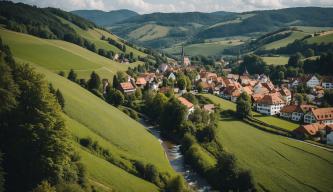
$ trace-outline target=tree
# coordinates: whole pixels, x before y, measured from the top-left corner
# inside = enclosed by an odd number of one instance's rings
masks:
[[[166,191],[169,192],[185,192],[190,191],[186,185],[186,183],[185,183],[183,178],[182,177],[178,175],[179,176],[177,176],[170,181],[167,187]]]
[[[154,121],[158,122],[165,106],[168,100],[168,99],[164,94],[160,93],[159,93],[157,94],[156,94],[151,103],[146,107],[148,107],[147,111],[148,111],[150,116]]]
[[[249,115],[251,115],[251,99],[249,95],[245,92],[243,92],[237,100],[237,106],[236,111],[239,117],[243,118]]]
[[[333,90],[328,90],[326,91],[325,91],[323,99],[325,104],[328,106],[333,106]]]
[[[67,78],[72,81],[75,82],[76,82],[77,78],[77,74],[75,73],[73,69],[71,69],[69,73]]]
[[[4,192],[4,184],[5,180],[4,173],[2,166],[2,154],[0,150],[0,192]]]
[[[65,77],[65,72],[63,71],[59,71],[59,73],[58,74],[63,77]]]
[[[56,191],[55,187],[52,187],[47,181],[43,181],[31,192],[56,192]]]
[[[187,82],[185,76],[180,76],[177,81],[178,88],[181,90],[185,90],[187,86]]]
[[[58,88],[55,94],[55,96],[58,102],[61,107],[61,109],[64,109],[65,105],[65,100],[60,90]]]
[[[90,80],[89,78],[87,85],[88,83],[88,89],[91,90],[96,89],[94,90],[99,90],[101,85],[101,80],[98,74],[93,71],[90,76]]]
[[[113,80],[112,84],[113,82],[113,87],[114,89],[118,89],[120,85],[120,84],[116,75],[113,76]]]
[[[176,135],[180,136],[184,134],[182,129],[181,131],[181,124],[186,120],[187,116],[187,108],[179,102],[177,98],[173,97],[172,97],[165,106],[162,113],[161,117],[161,121],[160,125],[161,129],[161,133],[166,136],[169,135]]]
[[[289,60],[288,61],[288,66],[297,67],[302,67],[303,65],[302,57],[303,57],[301,53],[298,52],[294,55],[290,56]]]
[[[307,58],[312,57],[315,55],[314,50],[310,48],[306,50],[304,54]]]
[[[298,93],[296,95],[295,93],[294,100],[297,104],[303,104],[304,102],[304,98],[302,94]]]
[[[55,98],[50,92],[47,82],[43,79],[43,75],[36,73],[28,64],[22,65],[16,64],[12,58],[3,63],[0,58],[0,63],[8,67],[11,74],[7,74],[6,78],[11,77],[17,88],[18,94],[14,95],[16,104],[14,105],[12,100],[5,100],[4,108],[1,104],[0,127],[0,148],[5,155],[3,161],[3,167],[6,173],[6,191],[30,191],[44,180],[47,180],[53,186],[63,182],[72,183],[77,183],[80,176],[77,165],[79,158],[75,158],[74,151],[69,140],[70,138],[62,118],[61,109]],[[0,46],[1,53],[3,47]]]
[[[138,87],[135,92],[135,97],[138,99],[142,99],[142,93],[141,88]]]
[[[108,85],[106,93],[106,98],[105,98],[108,103],[114,105],[114,106],[118,106],[123,104],[125,100],[125,98],[121,91],[118,90],[110,87]]]

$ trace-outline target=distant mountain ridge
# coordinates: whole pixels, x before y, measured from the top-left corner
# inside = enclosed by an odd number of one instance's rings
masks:
[[[99,10],[80,10],[72,11],[72,13],[89,20],[100,26],[109,26],[135,16],[138,16],[139,14],[133,11],[125,9],[120,9],[122,10],[116,10],[107,12]]]

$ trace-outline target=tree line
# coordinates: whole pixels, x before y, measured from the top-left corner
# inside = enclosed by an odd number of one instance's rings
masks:
[[[11,52],[8,46],[3,44],[0,39],[0,95],[1,99],[0,112],[0,159],[2,159],[0,171],[0,189],[7,191],[45,191],[47,187],[51,191],[67,191],[74,188],[78,191],[93,191],[87,179],[85,168],[81,162],[80,157],[75,151],[69,141],[70,137],[61,114],[61,107],[57,101],[60,97],[58,98],[50,92],[49,86],[44,79],[42,75],[37,73],[28,64],[17,64],[14,60]]]

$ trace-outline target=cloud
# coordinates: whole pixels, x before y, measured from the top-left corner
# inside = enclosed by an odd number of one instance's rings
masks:
[[[34,5],[41,7],[57,7],[69,11],[69,10],[88,9],[96,9],[108,11],[118,9],[128,9],[136,11],[140,13],[163,12],[178,12],[199,11],[203,12],[226,11],[233,11],[238,12],[262,9],[273,9],[290,7],[301,6],[314,6],[333,7],[333,0],[204,0],[206,1],[200,0],[12,0],[15,2],[21,2]]]

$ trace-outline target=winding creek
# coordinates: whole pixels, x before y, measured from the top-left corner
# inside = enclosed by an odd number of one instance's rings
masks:
[[[163,148],[170,163],[174,170],[182,175],[191,188],[199,192],[206,192],[211,191],[211,188],[207,181],[187,165],[184,162],[184,157],[181,153],[181,145],[178,145],[171,142],[167,140],[163,140],[161,137],[159,129],[153,126],[148,124],[145,120],[141,120],[141,124],[157,138],[163,147]]]

